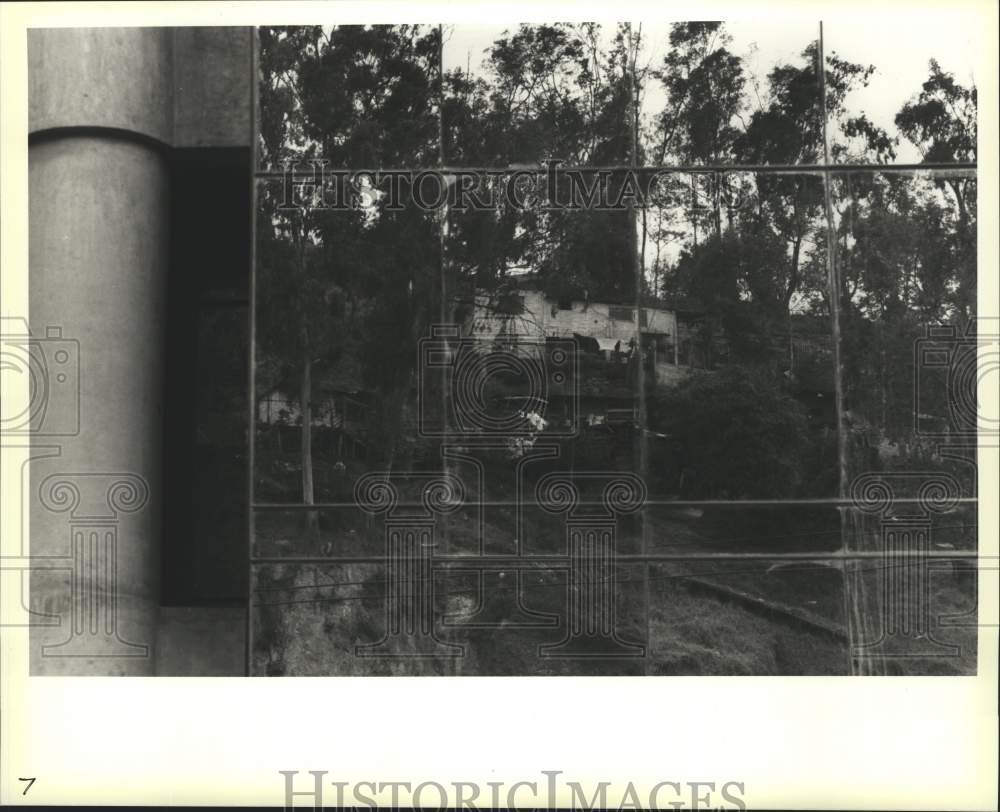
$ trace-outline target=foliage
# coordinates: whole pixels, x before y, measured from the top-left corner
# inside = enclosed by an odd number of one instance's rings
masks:
[[[740,132],[735,125],[744,100],[745,73],[741,59],[728,50],[731,40],[721,22],[684,22],[673,25],[669,38],[670,49],[664,58],[661,68],[652,73],[661,82],[667,94],[667,104],[656,120],[657,137],[653,156],[657,163],[662,163],[669,156],[678,158],[681,163],[707,163],[724,161],[731,157]]]
[[[935,59],[929,61],[929,76],[917,98],[904,105],[895,118],[895,123],[905,137],[920,148],[925,162],[975,161],[977,150],[977,89],[960,86],[951,74],[945,73]]]
[[[717,372],[691,376],[674,389],[657,394],[650,406],[650,425],[653,430],[665,432],[673,439],[685,473],[682,495],[691,498],[785,498],[794,496],[802,478],[802,453],[807,443],[807,426],[803,408],[766,377],[741,367],[727,367]]]
[[[827,226],[823,179],[810,173],[741,172],[738,205],[726,206],[712,193],[701,207],[666,203],[653,211],[583,212],[498,209],[450,213],[446,224],[408,204],[392,212],[379,199],[366,211],[281,213],[270,191],[261,191],[258,233],[259,358],[265,379],[300,387],[306,363],[333,366],[349,360],[379,404],[379,457],[393,459],[414,380],[417,341],[432,321],[467,315],[477,292],[486,291],[500,315],[511,317],[514,270],[532,268],[550,294],[593,301],[634,302],[641,295],[665,296],[700,313],[700,348],[711,364],[729,363],[792,374],[792,316],[829,317],[832,295],[839,297],[846,406],[854,418],[897,438],[912,430],[913,344],[927,324],[946,321],[963,329],[976,313],[976,184],[970,174],[901,175],[862,173],[841,176],[829,189],[835,221]],[[893,159],[898,139],[848,109],[848,96],[871,79],[876,68],[828,53],[821,67],[818,43],[804,42],[797,57],[777,63],[759,78],[718,21],[673,24],[657,64],[638,64],[644,36],[641,26],[581,24],[522,25],[494,40],[478,73],[456,68],[439,75],[440,31],[422,26],[342,26],[262,29],[260,154],[266,164],[321,155],[334,166],[432,166],[443,153],[448,162],[519,169],[555,157],[573,165],[621,165],[642,162],[796,165],[825,161],[824,122],[832,135],[831,158],[880,164]],[[926,162],[976,160],[976,89],[963,87],[931,60],[928,79],[895,118],[899,136],[918,146]],[[663,109],[643,112],[649,82],[660,83]],[[777,417],[795,423],[792,405],[772,390]],[[709,480],[699,486],[718,492],[739,491],[743,483]],[[775,460],[784,488],[795,482],[794,465]],[[830,291],[827,244],[832,243],[839,289]],[[756,403],[769,390],[757,380],[748,396]],[[673,177],[665,184],[683,192],[688,178]],[[750,460],[770,450],[746,448]]]
[[[433,217],[409,203],[405,187],[402,210],[389,212],[383,197],[364,210],[281,209],[281,187],[260,185],[258,199],[258,356],[285,388],[297,394],[303,408],[302,464],[304,500],[311,503],[311,455],[308,408],[314,396],[314,371],[361,368],[364,385],[376,394],[378,431],[370,439],[374,458],[391,459],[396,452],[405,403],[415,368],[417,342],[434,310],[440,270],[439,239]],[[415,26],[337,26],[261,30],[261,151],[264,164],[320,156],[336,167],[406,166],[434,161],[438,154],[437,105],[439,30]]]
[[[321,156],[335,167],[409,166],[430,164],[438,157],[437,83],[440,40],[438,28],[415,26],[372,26],[350,25],[329,27],[261,28],[261,143],[264,163],[276,166],[284,159]]]
[[[635,35],[625,23],[618,26],[610,45],[603,44],[599,25],[523,25],[497,39],[485,58],[485,77],[474,77],[459,69],[446,73],[443,112],[445,151],[449,159],[472,165],[499,166],[540,166],[543,160],[560,159],[570,166],[629,164],[635,148],[633,113]],[[474,276],[477,288],[493,289],[514,265],[535,268],[549,288],[567,296],[624,299],[636,297],[635,223],[626,212],[549,212],[500,210],[496,212],[467,213],[453,218],[454,269],[459,278]],[[618,192],[613,182],[609,197]]]

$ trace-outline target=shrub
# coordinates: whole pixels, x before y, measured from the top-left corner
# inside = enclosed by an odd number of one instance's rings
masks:
[[[748,369],[728,367],[717,372],[693,375],[674,388],[656,396],[650,405],[650,426],[669,435],[682,472],[680,493],[687,498],[787,498],[795,494],[803,478],[803,456],[809,441],[805,409],[766,376]]]

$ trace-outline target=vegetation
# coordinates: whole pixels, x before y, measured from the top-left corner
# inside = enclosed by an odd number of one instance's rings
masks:
[[[703,313],[699,336],[709,365],[725,362],[766,371],[780,388],[795,372],[788,348],[796,314],[829,319],[828,242],[834,243],[838,272],[846,399],[853,417],[895,438],[912,426],[912,369],[906,355],[924,325],[944,320],[963,329],[975,313],[975,181],[966,175],[848,175],[833,188],[834,233],[827,233],[822,178],[756,171],[739,179],[736,206],[714,193],[703,206],[653,205],[639,212],[486,211],[451,215],[442,256],[437,218],[410,205],[391,211],[377,195],[359,211],[281,210],[277,193],[261,188],[259,218],[259,357],[308,409],[314,363],[356,362],[381,411],[379,460],[394,459],[416,373],[416,344],[431,322],[461,317],[476,290],[496,291],[498,303],[508,292],[511,269],[530,266],[554,295],[631,302],[641,295],[683,303]],[[821,108],[818,43],[804,42],[799,60],[775,65],[758,77],[719,22],[674,24],[657,64],[642,64],[646,35],[639,25],[524,25],[495,39],[479,71],[439,69],[440,30],[421,26],[349,26],[261,29],[261,155],[264,165],[321,156],[334,167],[432,167],[443,155],[449,163],[509,167],[558,158],[572,165],[687,164],[807,164],[823,160],[823,115],[835,135],[832,158],[881,164],[891,159],[901,138],[914,143],[928,161],[975,160],[975,89],[964,88],[931,61],[928,80],[899,112],[894,136],[848,110],[847,99],[876,69],[826,54],[824,69],[826,107]],[[303,497],[309,502],[308,419],[303,421]],[[779,420],[794,423],[794,405],[787,399],[769,404],[792,409]],[[659,109],[647,108],[652,86],[661,87]],[[725,359],[712,354],[721,335],[729,351]]]
[[[681,497],[697,499],[792,498],[803,478],[804,451],[809,441],[805,411],[793,398],[782,392],[767,378],[738,367],[726,367],[714,375],[696,375],[657,396],[650,419],[651,426],[677,439],[672,451],[683,470]]]
[[[285,209],[280,184],[262,181],[257,190],[257,397],[279,387],[297,399],[303,413],[296,470],[301,484],[285,498],[315,504],[312,411],[318,387],[350,376],[364,389],[371,426],[365,468],[399,470],[422,463],[442,465],[439,449],[417,436],[418,343],[434,323],[461,321],[482,291],[505,319],[520,315],[515,270],[532,269],[552,297],[633,305],[642,300],[689,313],[705,370],[674,387],[648,391],[642,425],[622,435],[628,445],[648,431],[668,440],[647,458],[666,495],[697,499],[836,497],[838,463],[851,475],[877,467],[969,469],[921,441],[916,412],[939,421],[952,419],[954,396],[947,388],[924,390],[913,349],[929,324],[950,324],[963,337],[976,316],[976,180],[966,169],[905,173],[881,171],[904,140],[917,148],[926,163],[976,161],[976,94],[930,61],[927,79],[897,113],[894,133],[851,111],[850,93],[868,82],[876,67],[851,63],[806,41],[797,55],[756,76],[752,60],[737,52],[722,22],[674,23],[652,64],[642,62],[648,35],[639,25],[525,25],[495,38],[479,70],[440,70],[441,30],[422,26],[341,26],[261,29],[259,157],[265,166],[322,156],[334,168],[481,166],[515,169],[557,159],[578,167],[750,165],[714,187],[688,171],[666,177],[648,206],[616,211],[493,210],[440,213],[420,210],[404,182],[400,208],[368,188],[365,206],[353,210]],[[807,636],[767,636],[760,621],[726,605],[715,623],[681,625],[662,670],[682,673],[705,646],[732,651],[710,667],[719,673],[807,672],[841,653],[832,643],[809,662]],[[808,166],[829,160],[871,165],[873,171],[838,173],[829,184],[815,172],[769,172],[767,167]],[[344,612],[335,626],[345,650],[358,633]],[[741,647],[726,630],[725,619],[754,638]],[[824,418],[814,402],[834,403],[837,378],[843,399]],[[851,433],[846,459],[838,459],[836,432]],[[835,366],[832,316],[838,312],[840,367]],[[610,180],[616,192],[624,181],[619,171]],[[308,531],[315,536],[320,522],[313,513]]]

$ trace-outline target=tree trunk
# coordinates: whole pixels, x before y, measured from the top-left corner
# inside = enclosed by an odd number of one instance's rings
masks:
[[[712,178],[713,210],[713,214],[716,236],[721,238],[721,192],[720,185],[721,181],[717,173],[713,173]]]
[[[948,183],[956,199],[959,209],[959,220],[963,230],[968,220],[968,213],[965,201],[964,192],[959,182],[951,180]]]
[[[694,248],[698,248],[698,230],[697,213],[698,209],[697,192],[695,179],[695,175],[691,174],[692,202],[691,220],[693,231],[693,244]]]
[[[300,397],[302,423],[301,438],[301,457],[303,504],[308,505],[315,505],[312,453],[312,439],[311,422],[312,418],[311,393],[312,388],[311,373],[312,360],[307,341],[304,351]],[[311,537],[317,537],[319,533],[318,512],[310,510],[306,512],[306,532]]]
[[[784,309],[790,316],[791,310],[791,300],[799,285],[799,267],[802,238],[801,232],[798,232],[794,240],[792,254],[790,262],[790,269],[789,278],[784,297]]]

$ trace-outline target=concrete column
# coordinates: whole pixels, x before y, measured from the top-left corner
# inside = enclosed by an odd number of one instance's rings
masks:
[[[50,399],[74,397],[72,356],[67,378],[54,354],[62,347],[72,354],[78,341],[79,431],[57,433],[73,406],[54,402],[35,430],[35,442],[62,446],[60,456],[32,464],[31,555],[54,557],[31,580],[31,607],[60,625],[34,627],[32,635],[32,674],[153,674],[158,603],[165,286],[168,263],[168,151],[173,129],[172,35],[168,29],[66,29],[29,32],[30,178],[29,290],[31,331],[46,359]],[[62,331],[46,338],[47,327]]]

